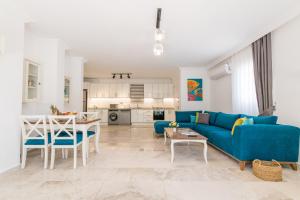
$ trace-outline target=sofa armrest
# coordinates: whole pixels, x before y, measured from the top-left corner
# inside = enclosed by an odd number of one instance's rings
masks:
[[[236,158],[240,160],[252,160],[257,159],[266,160],[270,160],[274,159],[278,161],[287,162],[298,162],[299,145],[299,141],[300,129],[296,127],[285,125],[274,125],[256,124],[254,125],[249,125],[237,126],[234,133],[232,140],[233,148],[233,153]]]

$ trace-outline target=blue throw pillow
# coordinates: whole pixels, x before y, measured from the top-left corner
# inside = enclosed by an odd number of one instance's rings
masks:
[[[245,119],[242,124],[243,125],[253,125],[254,123],[254,119],[252,118],[245,118]]]
[[[196,116],[192,115],[190,117],[190,122],[192,123],[196,123]]]
[[[215,123],[215,125],[229,130],[232,130],[232,128],[235,122],[239,117],[240,119],[240,115],[238,114],[230,114],[222,113],[218,113]]]

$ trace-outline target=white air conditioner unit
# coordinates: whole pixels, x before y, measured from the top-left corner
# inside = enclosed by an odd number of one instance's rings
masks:
[[[231,68],[229,64],[227,63],[223,64],[221,64],[214,67],[208,70],[208,72],[210,79],[215,80],[219,79],[223,77],[231,74]]]

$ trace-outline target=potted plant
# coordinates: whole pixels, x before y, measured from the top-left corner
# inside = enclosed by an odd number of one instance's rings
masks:
[[[169,127],[173,128],[173,132],[176,132],[176,128],[179,127],[179,123],[175,122],[177,121],[173,121],[169,123]]]

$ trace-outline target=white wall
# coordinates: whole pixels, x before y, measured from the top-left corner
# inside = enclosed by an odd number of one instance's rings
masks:
[[[0,35],[5,36],[5,53],[0,56],[0,67],[1,71],[0,76],[0,89],[1,93],[0,104],[0,125],[1,129],[0,134],[0,173],[15,166],[19,165],[20,153],[20,138],[19,117],[21,113],[22,98],[23,60],[24,30],[24,16],[20,14],[23,12],[16,8],[12,1],[0,1]]]
[[[211,87],[210,86],[211,96],[211,110],[214,111],[229,113],[232,113],[232,88],[231,75],[227,75],[219,79],[210,81]]]
[[[81,112],[83,108],[83,89],[84,69],[84,59],[81,57],[76,57],[68,56],[66,57],[65,76],[70,78],[70,102],[65,104],[65,107],[64,105],[66,111],[72,111]]]
[[[203,67],[180,67],[180,110],[209,110],[210,108],[210,81],[208,77],[207,69]],[[203,101],[188,101],[188,94],[187,81],[188,79],[192,79],[195,78],[202,78],[203,80]]]
[[[276,110],[275,114],[279,116],[279,122],[284,123],[296,125],[300,127],[300,16],[285,25],[276,30],[272,34],[272,42],[273,64],[274,90],[274,101],[276,104]]]
[[[32,60],[40,64],[40,80],[41,84],[39,87],[39,98],[38,102],[30,103],[23,103],[23,107],[22,110],[23,114],[45,114],[49,113],[51,104],[57,105],[59,109],[64,110],[64,75],[65,55],[66,47],[64,43],[58,39],[52,38],[42,38],[33,34],[30,30],[26,29],[25,31],[24,54],[24,58]]]

